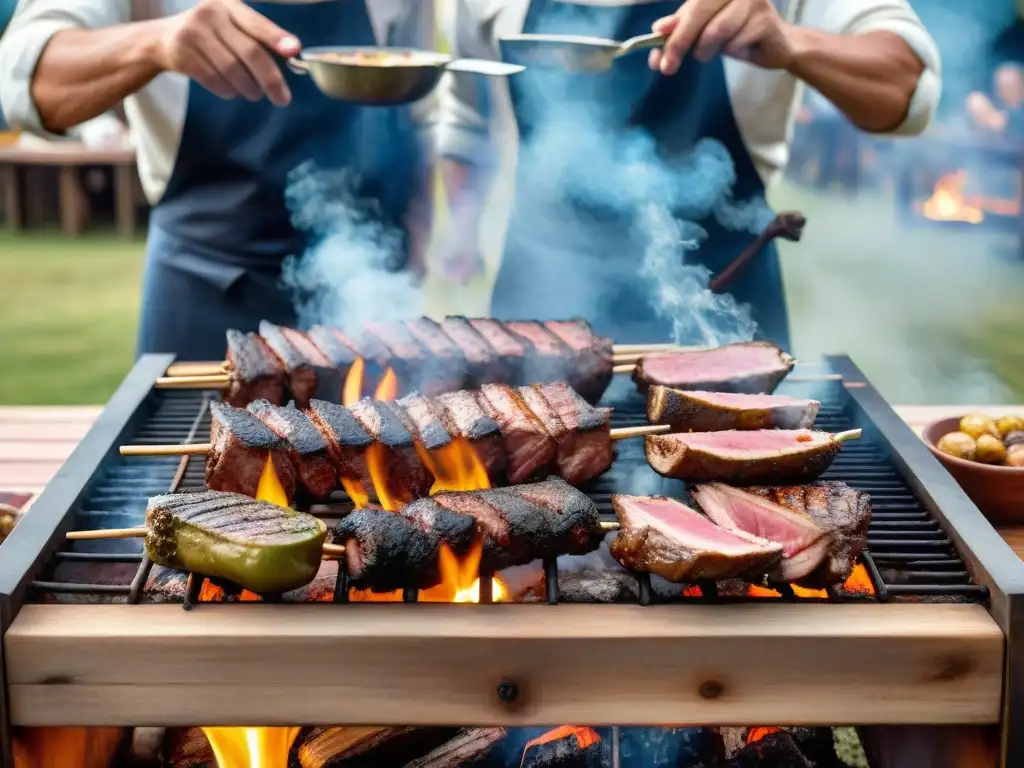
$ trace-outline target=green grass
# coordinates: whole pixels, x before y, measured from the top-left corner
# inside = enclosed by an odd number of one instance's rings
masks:
[[[3,319],[0,323],[0,359],[6,370],[0,377],[0,404],[82,404],[101,403],[108,399],[132,364],[139,299],[143,246],[138,242],[121,241],[104,232],[71,239],[48,231],[16,235],[0,230],[0,282],[4,296]]]

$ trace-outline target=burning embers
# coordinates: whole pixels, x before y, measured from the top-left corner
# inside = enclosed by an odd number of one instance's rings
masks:
[[[983,224],[988,215],[1005,219],[1019,217],[1021,212],[1021,203],[1019,197],[1007,198],[986,196],[970,189],[974,185],[973,180],[966,169],[958,169],[941,177],[935,184],[930,197],[926,201],[915,204],[915,208],[926,218],[932,221],[968,224]]]

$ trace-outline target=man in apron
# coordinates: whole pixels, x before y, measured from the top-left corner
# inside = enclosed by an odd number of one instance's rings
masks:
[[[304,253],[308,239],[294,227],[285,198],[291,172],[308,162],[323,170],[352,169],[357,199],[374,201],[384,222],[405,234],[389,268],[405,268],[423,244],[408,234],[425,228],[414,216],[423,210],[430,142],[425,102],[411,108],[369,109],[330,99],[319,92],[309,77],[298,76],[282,66],[284,58],[298,53],[302,47],[398,45],[431,49],[434,36],[433,5],[422,0],[141,0],[20,0],[12,25],[0,43],[0,103],[9,120],[35,133],[62,132],[123,102],[138,145],[140,177],[152,204],[138,344],[138,352],[174,352],[182,359],[219,359],[225,352],[225,329],[255,330],[261,318],[287,325],[297,321],[292,296],[280,284],[283,259]]]
[[[784,168],[802,80],[812,84],[863,130],[911,135],[923,131],[933,115],[939,97],[938,51],[905,0],[619,0],[447,0],[444,32],[456,55],[502,58],[501,39],[519,33],[575,34],[623,40],[655,30],[669,36],[665,50],[620,58],[606,74],[574,74],[534,68],[507,81],[519,142],[516,183],[502,261],[492,299],[492,313],[501,318],[582,315],[621,344],[665,341],[674,334],[672,307],[693,307],[705,300],[697,289],[673,302],[664,299],[684,286],[671,284],[681,260],[717,273],[751,243],[764,216],[728,216],[717,203],[696,220],[693,206],[682,203],[711,182],[698,171],[723,148],[731,159],[731,192],[720,196],[736,213],[755,211],[769,181]],[[495,158],[490,144],[491,98],[471,76],[455,75],[442,95],[438,145],[446,163],[446,178],[480,180]],[[775,248],[769,244],[729,288],[738,303],[749,305],[760,336],[788,348],[789,330],[780,268]],[[677,233],[676,264],[644,262],[654,233],[645,212],[651,203],[667,208],[676,220],[699,225],[708,235],[697,247]],[[708,310],[682,342],[705,343],[722,305]],[[658,170],[649,189],[629,175],[637,159]],[[466,192],[451,189],[457,205]]]

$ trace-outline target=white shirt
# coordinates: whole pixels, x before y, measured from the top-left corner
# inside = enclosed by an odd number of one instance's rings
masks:
[[[8,122],[36,134],[47,136],[30,93],[31,78],[43,49],[54,33],[67,28],[97,28],[133,21],[131,0],[19,0],[14,18],[0,42],[0,105]],[[154,204],[162,197],[178,155],[187,109],[189,82],[184,76],[165,72],[125,101],[125,110],[137,151],[140,177],[148,199]],[[378,44],[434,49],[436,35],[434,3],[429,0],[365,0]],[[186,10],[196,4],[196,0],[149,0],[148,4],[159,8],[168,15]],[[433,123],[434,99],[426,99],[415,106],[414,113],[426,132]],[[313,3],[327,0],[266,0],[278,3]]]
[[[937,47],[906,0],[774,0],[786,21],[835,34],[859,34],[884,30],[901,36],[925,64],[905,121],[891,133],[906,136],[921,134],[933,118],[941,94],[940,59]],[[738,127],[761,178],[768,185],[787,164],[794,120],[802,94],[802,84],[786,71],[769,71],[727,57],[724,64],[728,90]],[[498,79],[493,93],[481,88],[479,80],[470,75],[447,74],[439,94],[438,145],[441,154],[488,166],[496,161],[492,135],[503,136],[517,133],[511,115],[507,83]],[[442,29],[453,55],[471,58],[500,59],[498,39],[521,32],[531,0],[443,0]],[[634,5],[653,0],[556,0],[591,5]]]

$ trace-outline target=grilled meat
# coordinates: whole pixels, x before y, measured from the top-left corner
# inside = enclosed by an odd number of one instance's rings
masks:
[[[234,330],[228,330],[226,334],[227,342],[227,351],[226,358],[231,374],[228,387],[224,393],[225,402],[242,408],[254,399],[265,399],[276,404],[281,404],[284,400],[285,374],[280,360],[275,356],[261,337],[251,333],[247,334]]]
[[[319,325],[311,328],[307,334],[309,338],[333,366],[337,368],[344,374],[355,360],[356,355],[344,336],[340,331],[326,326]]]
[[[428,396],[456,390],[461,387],[465,379],[464,372],[457,367],[453,370],[447,369],[445,359],[434,355],[423,345],[404,323],[372,323],[366,326],[366,331],[373,334],[388,348],[392,355],[392,364],[400,380],[407,388],[421,391]]]
[[[445,382],[446,389],[433,389],[435,393],[455,391],[476,386],[469,375],[469,365],[465,355],[456,343],[449,338],[435,321],[426,317],[403,321],[405,326],[413,337],[436,359],[441,379]]]
[[[697,486],[692,492],[694,499],[706,515],[715,523],[733,532],[739,531],[783,545],[783,558],[769,576],[770,581],[785,583],[798,582],[820,567],[837,541],[834,532],[819,525],[805,512],[794,511],[758,495],[719,483]]]
[[[597,548],[603,536],[598,511],[591,499],[559,477],[550,477],[542,482],[523,485],[513,489],[519,496],[548,512],[552,536],[552,554],[566,554],[573,555],[584,554]]]
[[[468,442],[485,468],[492,485],[498,484],[504,477],[507,464],[507,458],[499,426],[496,421],[485,412],[474,393],[469,391],[459,391],[438,396],[434,401],[445,428],[450,435],[460,437]]]
[[[317,374],[314,367],[315,363],[306,358],[302,351],[295,347],[282,328],[266,321],[261,321],[259,328],[260,334],[269,347],[281,361],[288,378],[288,389],[301,408],[305,407],[317,391]]]
[[[296,471],[289,456],[289,445],[250,412],[213,401],[211,407],[211,448],[206,460],[206,487],[220,491],[239,493],[255,497],[268,456],[288,498],[293,498],[296,487]]]
[[[676,500],[663,497],[643,497],[616,495],[611,500],[620,524],[620,531],[609,547],[612,555],[626,568],[657,574],[670,581],[686,583],[695,581],[757,576],[773,569],[783,555],[783,546],[740,531],[728,531]]]
[[[556,335],[539,322],[533,321],[511,321],[503,324],[507,332],[523,340],[528,349],[519,379],[521,383],[549,382],[567,379],[572,372],[571,368],[574,356],[572,350]]]
[[[651,424],[667,424],[680,431],[706,432],[730,430],[789,429],[811,428],[816,418],[821,403],[814,400],[775,395],[757,395],[679,390],[658,385],[649,388],[647,394],[647,417]]]
[[[384,481],[390,494],[395,498],[407,501],[426,495],[433,482],[417,452],[413,436],[404,424],[401,417],[390,404],[363,397],[361,401],[350,407],[350,411],[362,428],[374,438],[375,444],[369,448],[372,452],[379,445],[384,452],[383,461],[385,473]]]
[[[146,516],[147,534],[144,547],[154,563],[228,581],[255,592],[282,592],[301,587],[314,579],[320,566],[326,526],[315,517],[237,494],[208,491],[199,493],[167,494],[150,499]]]
[[[416,391],[394,403],[395,410],[404,417],[404,422],[411,432],[425,449],[429,451],[441,449],[450,444],[451,438],[433,401],[423,396]]]
[[[338,486],[337,471],[332,463],[327,440],[314,424],[310,417],[290,404],[286,407],[277,407],[263,400],[250,403],[248,410],[288,444],[288,453],[302,486],[314,499],[327,498]]]
[[[443,332],[463,351],[468,363],[470,377],[476,387],[486,382],[505,381],[513,380],[511,376],[519,370],[515,361],[502,356],[473,326],[468,318],[457,316],[450,316],[445,318],[441,325]]]
[[[473,318],[468,320],[469,324],[484,339],[498,357],[501,366],[499,374],[487,380],[487,382],[504,382],[512,384],[524,381],[525,368],[528,356],[533,350],[525,340],[510,333],[505,323],[489,318]]]
[[[777,430],[735,431],[646,435],[645,448],[648,464],[661,475],[693,482],[720,481],[736,485],[754,485],[768,482],[787,483],[809,482],[823,473],[831,464],[840,449],[840,442],[830,433],[805,430]]]
[[[658,384],[676,389],[751,394],[771,393],[792,369],[795,361],[791,356],[767,342],[743,342],[701,351],[675,352],[643,356],[634,371],[633,379],[642,391],[649,386]]]
[[[332,402],[340,402],[342,394],[344,380],[347,369],[338,367],[318,346],[307,333],[291,328],[280,327],[281,332],[289,342],[295,350],[299,352],[313,370],[316,377],[316,387],[314,393],[311,397]]]
[[[544,326],[566,344],[573,352],[574,362],[570,369],[571,374],[568,378],[570,385],[588,402],[594,404],[600,400],[610,383],[613,375],[613,340],[608,337],[598,337],[586,321],[581,319],[561,321],[545,321]]]
[[[497,422],[501,430],[508,463],[507,474],[510,483],[518,484],[545,474],[553,464],[556,454],[556,444],[538,417],[529,409],[515,390],[503,384],[486,384],[481,387],[479,401],[484,410]]]
[[[573,485],[579,485],[606,471],[611,465],[614,455],[610,433],[610,424],[607,410],[593,408],[568,385],[564,383],[536,384],[519,388],[518,392],[523,401],[542,422],[557,444],[556,462],[559,476]]]
[[[848,578],[865,543],[871,518],[871,504],[869,495],[840,482],[825,481],[803,485],[776,487],[753,487],[748,491],[794,512],[808,515],[818,526],[830,532],[830,544],[827,559],[820,567],[799,582],[812,589],[843,582]]]

